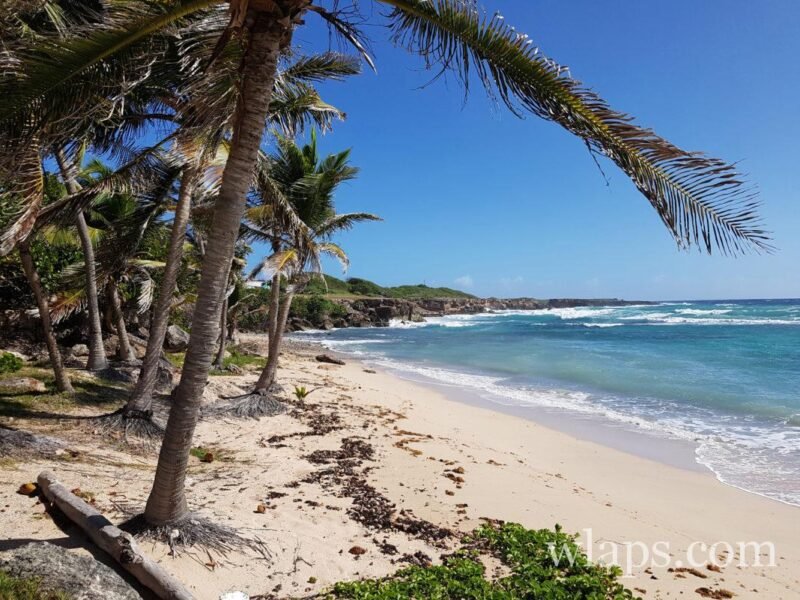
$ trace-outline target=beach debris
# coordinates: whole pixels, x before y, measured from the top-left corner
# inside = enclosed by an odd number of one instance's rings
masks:
[[[232,592],[227,592],[220,595],[219,600],[249,600],[250,596],[244,592],[236,591],[230,591]]]
[[[704,598],[709,598],[713,600],[722,600],[729,599],[734,597],[734,593],[730,591],[725,589],[721,589],[713,590],[709,588],[705,587],[700,587],[695,590],[695,592]]]
[[[267,507],[264,503],[259,503],[256,508],[255,512],[258,513],[262,514],[266,512],[267,508]]]
[[[421,551],[418,551],[413,554],[404,554],[399,560],[399,562],[407,563],[414,566],[426,567],[432,565],[432,560],[428,555]]]
[[[23,484],[18,488],[17,493],[21,495],[29,496],[34,496],[38,491],[38,487],[36,483],[28,482]]]
[[[374,374],[378,373],[374,370],[372,369],[363,369],[363,372],[366,373],[370,374]]]
[[[164,598],[168,597],[177,600],[192,600],[193,596],[180,582],[164,570],[161,566],[142,554],[132,536],[117,528],[95,508],[67,490],[65,486],[58,482],[52,473],[45,471],[39,474],[37,482],[44,496],[61,510],[66,516],[83,530],[99,547],[110,555],[127,571],[141,583],[149,588],[159,597]]]
[[[359,556],[364,554],[368,551],[364,548],[356,545],[356,546],[351,547],[348,552],[353,555],[355,556]]]
[[[708,563],[706,567],[709,570],[714,572],[721,573],[721,568],[717,565],[713,563]]]
[[[338,365],[345,365],[345,361],[332,357],[327,354],[320,354],[315,357],[315,360],[318,362],[331,364]]]
[[[667,572],[674,573],[680,575],[686,573],[693,575],[699,578],[705,579],[709,576],[694,568],[688,567],[677,567],[675,568],[669,568]]]

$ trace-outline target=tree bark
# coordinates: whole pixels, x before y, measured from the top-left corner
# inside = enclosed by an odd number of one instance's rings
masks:
[[[90,328],[89,347],[90,351],[86,369],[93,370],[100,370],[107,367],[107,360],[102,335],[101,317],[99,307],[94,249],[92,244],[89,230],[84,214],[80,212],[77,218],[77,228],[84,255],[86,278],[86,291]],[[63,151],[59,149],[54,153],[67,189],[70,194],[74,194],[80,191],[80,186],[75,179],[74,165],[68,163]]]
[[[231,146],[214,212],[199,284],[190,339],[180,382],[173,395],[173,400],[160,453],[153,486],[144,512],[147,522],[160,525],[180,521],[189,515],[185,492],[185,479],[188,456],[199,415],[203,389],[206,385],[219,329],[219,316],[235,245],[265,126],[282,42],[288,42],[291,34],[291,17],[279,17],[258,11],[250,28],[249,42],[244,59],[240,96],[237,102]]]
[[[137,412],[142,413],[150,411],[152,404],[152,396],[157,381],[158,365],[163,349],[164,340],[169,323],[169,314],[181,264],[183,248],[186,237],[186,232],[191,210],[191,200],[197,185],[199,170],[195,165],[187,165],[182,172],[179,194],[172,227],[167,260],[150,324],[148,341],[140,375],[131,397],[123,409],[123,413]]]
[[[228,300],[226,297],[223,301],[222,307],[220,313],[220,323],[219,344],[214,366],[221,371],[224,367],[224,357],[226,346],[227,324],[227,314]]]
[[[281,344],[284,332],[288,318],[294,293],[288,291],[278,312],[276,325],[274,333],[269,339],[269,348],[267,362],[262,372],[256,385],[256,391],[264,393],[272,386],[275,381]]]
[[[118,345],[118,358],[122,361],[134,361],[136,357],[129,340],[117,284],[113,279],[110,279],[107,285],[109,299],[112,309],[116,327],[119,344]]]
[[[270,299],[268,321],[268,339],[270,344],[271,344],[277,329],[278,315],[280,303],[280,287],[281,277],[280,273],[276,273],[272,278],[270,294]]]
[[[50,362],[54,372],[56,387],[59,392],[74,393],[70,380],[64,367],[61,355],[54,335],[50,313],[49,303],[38,273],[35,268],[28,241],[19,242],[18,247],[24,272],[36,300],[39,312],[42,328],[48,351]]]

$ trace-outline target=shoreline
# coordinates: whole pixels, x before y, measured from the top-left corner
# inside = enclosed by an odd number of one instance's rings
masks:
[[[278,598],[311,597],[339,581],[388,576],[418,556],[439,563],[455,546],[396,529],[375,527],[351,511],[363,493],[380,495],[399,515],[465,535],[489,519],[516,522],[533,529],[561,526],[593,550],[593,560],[626,565],[625,544],[668,545],[670,562],[662,566],[642,563],[630,553],[631,569],[622,583],[645,599],[701,598],[697,589],[729,590],[738,598],[800,599],[800,514],[796,508],[735,489],[703,473],[657,462],[572,436],[521,417],[455,400],[440,391],[347,356],[343,366],[316,362],[319,344],[291,341],[284,349],[278,374],[289,412],[260,420],[202,420],[198,426],[193,445],[212,450],[217,457],[211,464],[191,456],[186,490],[192,509],[262,540],[270,550],[270,561],[239,553],[213,557],[211,568],[192,551],[174,558],[163,544],[145,544],[146,553],[191,588],[199,600],[217,600],[222,593],[233,591]],[[64,438],[77,452],[75,459],[35,458],[0,466],[0,514],[0,551],[34,540],[49,540],[83,553],[90,544],[42,515],[42,507],[14,491],[42,470],[51,468],[68,487],[91,492],[97,507],[115,523],[125,519],[119,501],[133,508],[142,506],[149,493],[156,456],[129,454],[77,420],[37,422],[18,418],[14,426]],[[704,560],[739,559],[720,551],[700,562],[695,574],[683,567],[694,543],[772,542],[777,566],[722,566],[719,571],[707,569]],[[248,370],[244,375],[210,377],[205,402],[246,390],[258,375]],[[335,458],[355,440],[371,449],[362,458]],[[295,384],[315,391],[300,405],[290,395]],[[607,543],[623,550],[615,562],[602,551]],[[364,550],[363,556],[348,551],[356,546]],[[265,336],[245,336],[262,344]]]
[[[449,353],[438,330],[427,337],[406,332],[426,325],[394,321],[395,333],[360,333],[329,336],[333,331],[313,330],[294,334],[295,339],[320,344],[328,350],[391,370],[395,375],[441,391],[456,400],[524,418],[571,435],[666,464],[709,474],[725,485],[791,506],[799,507],[797,463],[793,463],[791,453],[796,435],[789,421],[779,421],[764,409],[751,421],[740,405],[747,405],[748,398],[760,397],[761,387],[729,400],[725,395],[726,386],[710,380],[696,390],[675,386],[679,393],[674,396],[654,395],[652,402],[644,389],[641,403],[635,394],[603,390],[627,390],[624,385],[594,388],[589,384],[532,377],[527,381],[523,371],[503,368],[490,347],[485,369],[480,355],[474,357],[457,348],[453,353],[457,360],[448,360]],[[586,327],[610,327],[624,325],[635,317],[613,312],[600,318],[588,313],[559,315],[562,320]],[[676,317],[687,324],[709,320],[703,313],[731,313],[727,307],[723,310],[688,309],[676,311],[689,315]],[[672,324],[672,315],[644,313],[636,316],[646,325]],[[471,315],[463,318],[449,317],[432,323],[443,327],[469,327]],[[664,409],[657,398],[690,398],[686,392],[697,394],[697,403],[665,400]],[[762,324],[746,314],[733,320],[734,324]],[[401,345],[395,350],[390,346],[367,346],[395,339]],[[406,342],[422,344],[419,357],[413,351],[413,346],[402,345]],[[612,370],[616,381],[624,382],[625,373]],[[475,327],[487,327],[494,322],[477,319]],[[726,324],[725,317],[715,317],[720,325]],[[430,348],[438,349],[443,355],[431,354]],[[539,311],[506,311],[513,314]],[[730,410],[722,403],[731,401]],[[753,453],[740,451],[753,447]],[[785,410],[785,404],[774,410]]]
[[[669,568],[681,568],[681,556],[688,555],[694,543],[708,544],[737,540],[773,541],[784,564],[773,567],[791,578],[791,584],[781,585],[769,592],[754,583],[774,578],[755,569],[737,568],[735,576],[727,569],[722,587],[734,592],[736,597],[800,598],[800,561],[795,540],[800,539],[799,507],[721,482],[710,469],[693,461],[691,469],[685,464],[672,464],[581,437],[489,404],[487,400],[465,401],[462,388],[411,380],[363,359],[336,353],[345,359],[348,378],[365,367],[377,373],[368,376],[380,379],[375,389],[392,389],[397,396],[416,397],[414,408],[426,424],[448,430],[494,451],[503,449],[515,458],[526,476],[503,479],[470,492],[466,504],[484,509],[486,517],[519,522],[528,527],[551,527],[558,522],[567,531],[592,533],[602,539],[650,545],[668,541],[673,565],[660,572],[651,568],[634,569],[625,585],[656,598],[697,597],[694,589],[709,582],[676,577],[670,582]],[[555,480],[568,481],[569,497],[551,491]],[[530,466],[536,473],[539,483],[528,482]]]

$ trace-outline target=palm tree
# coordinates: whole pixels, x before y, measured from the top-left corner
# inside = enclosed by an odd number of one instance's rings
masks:
[[[358,169],[350,166],[348,150],[323,158],[319,156],[316,133],[312,131],[309,143],[301,147],[287,138],[278,138],[278,150],[269,160],[259,162],[256,178],[255,195],[260,203],[247,211],[246,215],[252,226],[246,229],[251,238],[270,243],[273,254],[258,267],[252,276],[262,272],[274,272],[272,280],[269,350],[266,364],[253,392],[263,397],[274,383],[281,343],[293,297],[302,290],[309,275],[320,275],[319,254],[328,254],[340,260],[346,269],[347,258],[342,249],[329,241],[334,234],[352,227],[358,222],[380,220],[377,216],[367,213],[336,214],[334,197],[339,185],[356,177]],[[307,229],[289,235],[276,216],[279,212],[274,209],[274,198],[279,195],[288,199],[295,213]],[[280,300],[280,275],[285,276],[289,284],[283,300]]]
[[[53,330],[48,300],[42,285],[31,254],[28,239],[20,241],[18,247],[21,261],[25,274],[35,298],[51,365],[55,376],[56,389],[63,393],[73,393],[74,391],[64,365]]]
[[[756,200],[732,166],[719,160],[682,150],[612,108],[594,92],[583,86],[556,62],[540,54],[530,40],[500,19],[482,13],[472,0],[374,0],[378,5],[392,8],[388,18],[394,39],[432,65],[455,71],[468,88],[472,76],[516,114],[532,114],[557,123],[584,142],[591,152],[604,155],[619,165],[654,208],[680,246],[694,245],[728,254],[769,249],[768,235],[761,229]],[[218,47],[224,50],[237,32],[247,43],[242,55],[241,86],[233,116],[230,154],[223,175],[199,284],[193,326],[181,381],[175,392],[152,491],[144,514],[149,523],[172,526],[185,520],[188,513],[184,484],[188,455],[219,328],[219,311],[252,173],[257,162],[281,53],[290,47],[293,33],[310,13],[319,15],[363,52],[364,44],[355,25],[345,20],[341,11],[332,12],[308,0],[272,0],[268,2],[230,1],[230,23]],[[118,79],[117,67],[145,49],[146,42],[194,14],[221,4],[213,0],[188,0],[146,4],[75,41],[52,45],[46,52],[20,58],[17,71],[28,73],[23,82],[13,78],[10,86],[1,85],[5,99],[0,111],[0,128],[14,131],[17,139],[29,140],[39,132],[49,111],[68,115],[81,105],[86,73],[105,81]],[[32,105],[46,109],[29,110]]]
[[[103,342],[96,273],[96,266],[94,250],[88,225],[83,212],[79,211],[76,218],[77,229],[84,255],[86,296],[89,320],[89,355],[86,367],[90,370],[102,370],[108,366],[107,359]],[[82,189],[77,181],[77,165],[73,162],[69,162],[63,150],[58,148],[54,153],[67,189],[70,194],[76,194]]]

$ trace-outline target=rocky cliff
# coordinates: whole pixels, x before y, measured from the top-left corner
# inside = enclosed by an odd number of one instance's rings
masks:
[[[553,299],[545,300],[530,298],[501,299],[497,298],[453,298],[412,300],[375,297],[377,298],[338,299],[333,301],[343,307],[346,315],[336,318],[324,317],[316,323],[296,318],[290,319],[289,330],[299,330],[313,328],[329,329],[334,328],[353,327],[388,326],[392,320],[399,320],[415,322],[424,321],[426,317],[479,313],[504,310],[543,310],[551,308],[559,308],[597,306],[621,306],[633,304],[649,304],[642,301],[628,301],[617,299]]]

